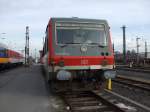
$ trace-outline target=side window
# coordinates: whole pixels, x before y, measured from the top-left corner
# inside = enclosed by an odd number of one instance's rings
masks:
[[[45,42],[44,40],[43,51],[44,56],[45,54]]]
[[[48,36],[46,32],[46,34],[44,46],[44,49],[45,55],[48,51]]]
[[[47,54],[47,38],[46,36],[45,43],[45,51]]]
[[[47,42],[46,41],[47,47],[46,45],[47,48],[47,53],[48,51],[48,35],[46,36],[47,40],[46,38]]]
[[[43,53],[41,54],[45,55],[48,51],[48,37],[47,28],[45,34],[46,35],[44,41],[43,49]]]

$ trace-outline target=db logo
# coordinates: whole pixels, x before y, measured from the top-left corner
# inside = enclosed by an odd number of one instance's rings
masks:
[[[88,60],[81,60],[81,65],[87,65],[88,64]]]

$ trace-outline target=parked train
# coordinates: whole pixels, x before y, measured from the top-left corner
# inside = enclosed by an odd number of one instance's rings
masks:
[[[51,18],[47,26],[46,31],[45,42],[43,48],[42,57],[42,61],[46,73],[46,77],[47,81],[66,80],[80,80],[84,79],[91,80],[97,80],[101,82],[102,82],[103,79],[112,78],[116,76],[114,69],[115,65],[114,61],[114,57],[112,47],[111,38],[109,30],[110,28],[106,20],[87,19],[73,18]]]
[[[18,65],[23,64],[23,59],[24,61],[23,55],[15,51],[9,49],[1,46],[0,49],[0,69],[8,68],[14,66]]]

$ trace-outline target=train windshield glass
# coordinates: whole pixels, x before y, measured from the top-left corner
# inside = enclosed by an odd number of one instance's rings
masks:
[[[106,46],[107,44],[106,32],[105,31],[104,25],[90,24],[84,23],[80,24],[78,23],[74,24],[64,23],[57,23],[56,25],[57,43],[60,44],[80,44],[97,45]]]

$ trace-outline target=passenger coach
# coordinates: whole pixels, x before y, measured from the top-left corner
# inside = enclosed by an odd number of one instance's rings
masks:
[[[42,62],[44,66],[46,73],[46,77],[47,81],[54,80],[65,80],[82,79],[93,80],[93,79],[101,81],[105,78],[110,78],[115,76],[115,72],[113,71],[114,65],[114,59],[111,40],[109,29],[110,29],[106,20],[87,19],[73,18],[51,18],[48,24],[46,29],[46,33],[45,42],[43,47]]]
[[[23,55],[17,52],[4,47],[1,45],[0,46],[0,70],[5,69],[3,68],[8,68],[14,66],[23,64],[24,60]]]

